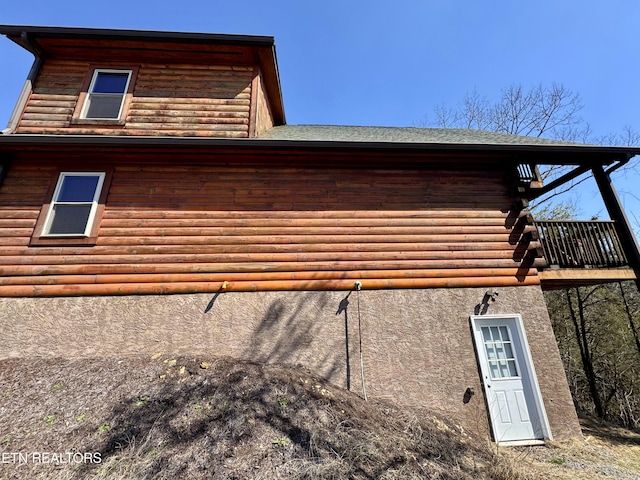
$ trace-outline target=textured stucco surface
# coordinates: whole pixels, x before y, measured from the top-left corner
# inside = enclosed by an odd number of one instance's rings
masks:
[[[445,412],[462,423],[465,428],[484,433],[490,431],[469,321],[483,299],[486,288],[399,290],[348,292],[281,292],[223,293],[217,296],[209,311],[205,312],[214,294],[146,296],[41,298],[0,298],[0,357],[68,356],[91,357],[162,353],[223,355],[260,362],[302,364],[336,384],[362,394],[360,363],[360,339],[367,396],[393,399],[401,404],[425,406]],[[557,439],[581,436],[579,427],[540,287],[500,287],[498,299],[489,305],[488,314],[522,314],[529,343],[553,436]],[[471,386],[476,393],[467,404],[463,402],[464,391]]]

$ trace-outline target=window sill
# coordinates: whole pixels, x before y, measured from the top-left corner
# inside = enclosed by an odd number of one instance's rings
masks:
[[[73,236],[74,237],[66,236],[62,237],[52,236],[42,236],[38,237],[32,237],[28,246],[90,246],[95,246],[97,241],[97,237]]]
[[[70,123],[73,125],[90,125],[113,126],[124,126],[126,123],[124,119],[91,119],[73,118]]]

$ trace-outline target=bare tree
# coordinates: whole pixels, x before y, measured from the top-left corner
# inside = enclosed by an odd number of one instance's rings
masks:
[[[629,125],[625,125],[620,132],[596,136],[588,123],[580,115],[583,105],[580,95],[561,84],[553,83],[549,86],[540,84],[526,88],[519,84],[512,84],[502,89],[497,99],[490,99],[475,88],[465,94],[461,101],[454,105],[441,104],[433,107],[433,116],[426,115],[417,125],[423,127],[458,128],[491,131],[535,137],[543,137],[572,142],[589,143],[600,145],[640,145],[640,132]]]
[[[566,297],[571,319],[575,329],[575,338],[578,345],[583,368],[595,410],[596,415],[600,418],[604,418],[605,411],[598,386],[598,380],[594,366],[594,355],[592,349],[592,344],[594,335],[586,319],[585,310],[587,301],[592,294],[596,292],[599,287],[594,287],[584,298],[581,294],[581,289],[577,287],[575,288],[577,307],[577,314],[568,288],[566,292]]]
[[[640,311],[640,296],[634,282],[624,282],[549,291],[545,292],[545,297],[574,401],[579,412],[587,412],[628,427],[638,428],[640,424],[640,372],[637,365],[640,360],[640,335],[638,318]]]
[[[424,127],[457,128],[491,131],[535,137],[544,137],[571,142],[607,145],[640,145],[640,133],[627,124],[620,133],[595,137],[590,126],[580,115],[583,105],[580,95],[560,84],[553,83],[549,87],[541,84],[527,88],[519,84],[512,84],[501,90],[498,100],[491,100],[474,89],[466,94],[460,102],[453,106],[442,104],[433,109],[433,122],[428,115],[419,125]],[[589,174],[585,174],[535,202],[534,209],[551,199],[569,191],[590,178]],[[540,169],[544,181],[552,180],[566,173],[568,167],[559,165],[546,165]],[[624,166],[621,170],[635,171],[637,167],[635,163]]]
[[[629,146],[640,145],[640,132],[636,131],[629,125],[625,125],[620,133],[611,133],[594,139],[593,142],[602,145],[618,145]]]
[[[552,84],[550,88],[539,85],[528,90],[523,89],[522,85],[512,85],[503,90],[501,98],[494,107],[493,118],[494,130],[508,133],[539,137],[549,132],[556,137],[563,131],[571,130],[584,121],[577,115],[583,107],[579,94],[573,92],[558,84]]]
[[[583,107],[580,96],[562,85],[554,83],[550,86],[538,85],[528,89],[516,84],[509,86],[502,90],[498,100],[492,102],[475,89],[465,95],[462,101],[454,107],[441,105],[434,108],[435,122],[431,125],[443,128],[467,128],[538,137],[549,136],[560,139],[573,140],[583,137],[588,130],[588,126],[578,114]]]
[[[493,107],[486,97],[481,96],[475,88],[472,92],[465,94],[461,103],[456,107],[450,107],[444,104],[434,107],[435,125],[442,128],[462,128],[480,130],[494,130],[491,119]]]

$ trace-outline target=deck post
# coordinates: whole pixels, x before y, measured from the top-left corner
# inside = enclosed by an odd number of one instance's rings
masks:
[[[596,165],[592,167],[592,171],[607,210],[612,220],[616,221],[621,243],[630,266],[634,271],[636,275],[636,286],[640,291],[640,249],[637,239],[628,219],[618,195],[609,174],[605,173],[601,165]]]

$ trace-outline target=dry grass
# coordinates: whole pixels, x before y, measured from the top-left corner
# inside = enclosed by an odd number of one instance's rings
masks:
[[[424,411],[413,411],[388,403],[363,399],[322,381],[301,368],[285,366],[263,366],[217,358],[156,358],[73,360],[7,360],[0,362],[0,451],[5,463],[0,463],[0,479],[152,479],[176,478],[203,479],[478,479],[577,478],[552,476],[557,473],[590,471],[572,468],[580,454],[593,459],[593,449],[606,448],[601,460],[620,478],[638,478],[640,461],[626,456],[627,437],[617,446],[601,447],[594,435],[586,442],[533,449],[495,449],[486,440],[474,438],[454,425]],[[52,452],[90,453],[101,462],[63,463],[52,459]],[[5,455],[16,453],[49,452],[49,463],[19,460]]]
[[[581,419],[584,440],[570,440],[562,442],[550,442],[545,448],[523,448],[518,451],[523,456],[523,465],[532,465],[535,469],[538,478],[555,479],[582,479],[586,480],[623,479],[640,479],[640,433],[597,422],[592,419]]]

